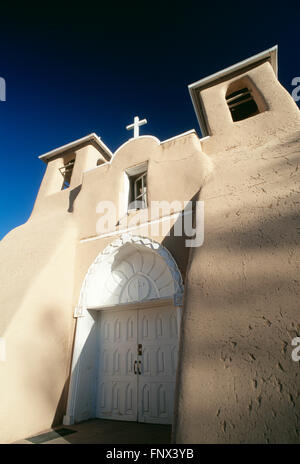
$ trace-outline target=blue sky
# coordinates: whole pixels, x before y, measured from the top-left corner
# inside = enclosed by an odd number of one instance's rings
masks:
[[[166,1],[160,3],[133,0],[129,2],[115,2],[108,6],[104,2],[72,4],[65,7],[41,3],[10,8],[1,6],[0,55],[0,76],[6,79],[7,91],[7,102],[0,102],[0,150],[2,173],[0,188],[0,239],[11,229],[25,222],[30,215],[46,166],[36,157],[41,154],[95,131],[113,152],[132,135],[124,127],[133,121],[135,115],[148,120],[148,125],[141,127],[141,134],[151,134],[163,140],[193,128],[200,133],[187,88],[189,84],[277,44],[279,48],[279,80],[291,94],[293,77],[300,75],[299,58],[299,6],[292,4],[234,2]]]

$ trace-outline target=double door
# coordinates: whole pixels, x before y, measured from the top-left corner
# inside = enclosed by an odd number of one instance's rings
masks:
[[[173,417],[174,389],[177,365],[178,343],[178,330],[176,310],[172,307],[157,307],[155,308],[127,310],[103,311],[99,313],[98,327],[99,333],[99,345],[97,389],[97,417],[102,418],[164,424],[171,424]]]

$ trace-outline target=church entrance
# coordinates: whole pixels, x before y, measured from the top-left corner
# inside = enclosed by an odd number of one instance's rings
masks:
[[[124,234],[101,252],[90,266],[83,283],[78,304],[74,314],[77,319],[67,409],[63,424],[69,425],[97,417],[106,419],[134,421],[157,424],[171,424],[173,419],[174,395],[183,289],[182,278],[176,263],[168,250],[161,245],[147,238]]]
[[[96,414],[98,418],[133,421],[162,424],[172,424],[173,409],[178,347],[178,327],[175,307],[170,306],[141,309],[99,311],[98,322],[99,346]]]

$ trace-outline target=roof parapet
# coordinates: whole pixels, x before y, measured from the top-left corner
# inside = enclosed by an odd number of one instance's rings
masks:
[[[86,136],[81,138],[62,146],[48,152],[37,157],[45,162],[49,161],[52,158],[72,149],[74,149],[78,146],[83,144],[92,143],[99,151],[102,155],[103,153],[106,155],[107,159],[111,159],[113,155],[109,148],[104,144],[99,136],[95,133],[91,133]]]

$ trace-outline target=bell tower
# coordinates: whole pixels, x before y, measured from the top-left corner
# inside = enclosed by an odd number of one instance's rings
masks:
[[[37,213],[47,205],[48,213],[50,208],[65,208],[67,199],[74,190],[80,190],[84,171],[95,168],[100,165],[110,161],[112,154],[108,148],[96,134],[92,133],[82,138],[53,150],[38,157],[47,164],[46,170],[37,198],[34,208],[33,214]]]
[[[299,110],[291,96],[280,84],[277,77],[277,60],[278,46],[274,47],[247,59],[232,66],[189,85],[189,91],[198,120],[203,137],[208,137],[204,142],[205,150],[208,153],[243,145],[248,146],[259,143],[263,143],[277,131],[284,131],[286,126],[298,125]]]

